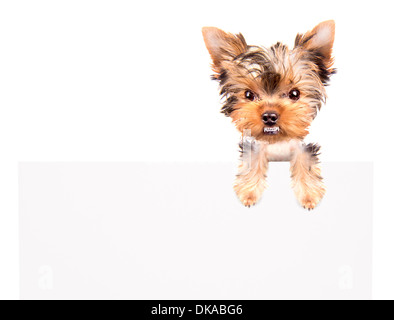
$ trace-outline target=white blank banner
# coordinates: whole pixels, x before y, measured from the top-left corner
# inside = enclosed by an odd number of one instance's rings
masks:
[[[372,267],[372,217],[373,163],[349,163],[323,163],[323,173],[328,191],[322,202],[314,211],[308,212],[299,206],[290,187],[289,163],[271,163],[268,178],[269,187],[256,207],[244,208],[233,193],[232,186],[236,164],[228,163],[20,163],[21,299],[370,299]]]

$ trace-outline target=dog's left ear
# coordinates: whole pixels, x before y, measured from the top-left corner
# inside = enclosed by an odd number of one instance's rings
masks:
[[[307,50],[312,51],[320,55],[328,68],[332,63],[332,49],[334,41],[335,35],[335,23],[332,19],[321,23],[316,26],[313,30],[308,32],[304,34],[298,34],[295,41],[295,47],[301,47]]]

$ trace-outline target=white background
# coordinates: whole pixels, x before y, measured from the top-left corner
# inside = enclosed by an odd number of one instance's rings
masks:
[[[373,165],[369,162],[338,162],[322,163],[327,193],[313,214],[308,214],[297,202],[289,185],[289,163],[271,163],[268,178],[269,187],[264,193],[262,202],[247,210],[233,194],[232,185],[237,161],[210,163],[139,163],[127,162],[21,163],[20,168],[20,193],[21,299],[193,299],[370,299],[372,282],[372,193]],[[365,186],[358,182],[359,174],[365,174]]]
[[[279,40],[291,45],[297,32],[304,32],[323,20],[336,19],[337,35],[334,49],[338,74],[333,77],[327,105],[313,124],[308,141],[316,141],[323,145],[323,161],[375,161],[374,280],[374,298],[394,298],[393,222],[392,195],[393,172],[392,168],[393,64],[392,30],[394,26],[389,1],[280,1],[228,1],[148,1],[144,2],[120,1],[2,1],[0,5],[0,267],[0,298],[18,298],[18,161],[25,161],[226,161],[235,156],[238,135],[229,120],[219,113],[220,106],[216,83],[210,81],[209,58],[201,38],[201,27],[207,25],[217,26],[232,32],[242,32],[251,44],[270,45]]]

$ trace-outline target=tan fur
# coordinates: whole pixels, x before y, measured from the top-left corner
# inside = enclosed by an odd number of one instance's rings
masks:
[[[286,143],[282,142],[271,144],[265,142],[257,141],[253,152],[244,154],[241,162],[234,186],[235,191],[240,200],[244,205],[249,207],[256,204],[261,197],[263,192],[267,188],[266,180],[266,176],[269,161],[275,161],[290,160],[290,165],[292,180],[292,186],[297,199],[303,207],[310,210],[315,208],[325,194],[325,188],[322,181],[320,165],[316,156],[312,157],[309,153],[305,151],[302,144],[297,140],[292,140]]]
[[[268,161],[265,154],[263,145],[255,146],[259,149],[253,151],[252,154],[244,155],[244,158],[241,158],[241,162],[238,169],[239,169],[234,186],[234,190],[242,203],[248,207],[255,205],[262,195],[267,186],[266,181],[266,173],[268,169]],[[248,159],[244,159],[247,155]]]
[[[316,159],[313,159],[310,154],[299,150],[294,156],[291,162],[292,185],[297,199],[302,206],[307,209],[314,209],[323,197],[325,193],[325,188],[321,176],[321,171],[320,166]]]
[[[313,118],[314,111],[308,107],[308,105],[304,103],[294,103],[283,100],[278,102],[271,102],[269,100],[259,102],[247,103],[237,105],[235,111],[230,115],[237,128],[241,132],[247,129],[251,130],[253,136],[257,139],[267,141],[270,143],[274,143],[285,140],[298,139],[302,140],[308,133],[308,128]],[[280,116],[279,123],[281,130],[279,134],[274,136],[266,136],[263,132],[264,125],[261,120],[261,115],[268,110],[277,111]]]

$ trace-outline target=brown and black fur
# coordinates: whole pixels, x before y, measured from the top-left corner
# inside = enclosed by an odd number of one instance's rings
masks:
[[[279,42],[268,48],[248,45],[242,34],[234,35],[213,27],[203,27],[204,40],[212,59],[213,79],[219,82],[221,95],[224,101],[222,109],[222,113],[231,118],[239,131],[254,140],[254,150],[249,150],[248,158],[249,163],[245,164],[245,150],[241,151],[241,162],[234,188],[242,203],[247,206],[254,205],[261,196],[266,185],[265,179],[269,161],[290,161],[294,190],[299,201],[305,208],[313,209],[324,195],[325,190],[320,173],[318,157],[319,147],[315,145],[304,145],[303,140],[308,133],[309,126],[326,100],[325,87],[334,73],[332,51],[335,34],[335,21],[325,21],[316,26],[313,30],[297,35],[293,49]]]

